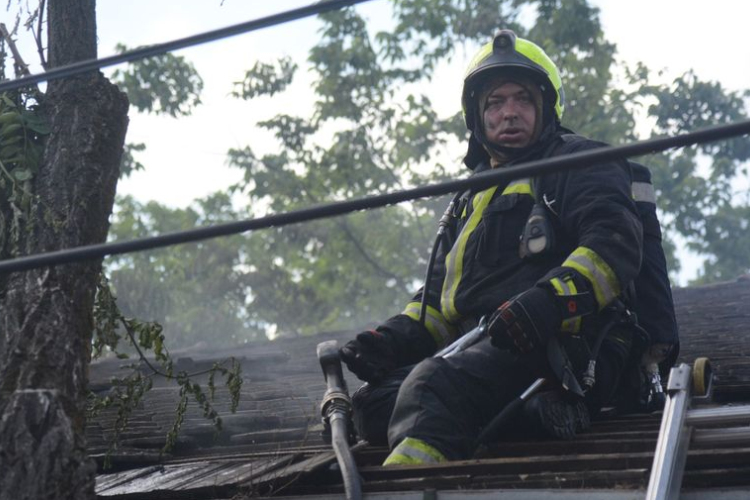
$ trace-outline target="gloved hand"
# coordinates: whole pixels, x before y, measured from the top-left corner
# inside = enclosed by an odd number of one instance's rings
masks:
[[[511,349],[526,353],[545,346],[551,336],[561,331],[575,334],[580,332],[582,318],[595,312],[597,308],[594,296],[589,290],[588,282],[575,271],[567,268],[555,268],[535,286],[504,303],[493,313],[488,322],[488,331],[494,346],[503,349]]]
[[[509,349],[527,353],[545,345],[550,336],[559,330],[562,320],[554,294],[550,289],[535,286],[503,303],[492,315],[488,322],[488,333],[491,338],[492,345],[501,349]]]
[[[359,379],[371,383],[377,383],[381,380],[390,372],[396,368],[396,354],[388,336],[375,330],[370,330],[358,334],[355,339],[344,345],[339,351],[342,360],[347,366]]]

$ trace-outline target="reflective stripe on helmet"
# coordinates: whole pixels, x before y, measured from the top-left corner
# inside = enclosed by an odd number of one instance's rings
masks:
[[[555,64],[539,46],[527,40],[518,38],[516,41],[516,50],[533,61],[544,69],[550,82],[551,82],[556,95],[555,106],[555,113],[560,121],[564,111],[565,102],[564,90],[559,72]]]
[[[458,328],[449,323],[438,310],[428,305],[424,325],[434,340],[439,350],[451,343],[457,338]],[[416,321],[420,321],[421,303],[416,301],[408,303],[403,313]]]
[[[432,446],[421,440],[407,437],[398,444],[385,460],[383,466],[396,465],[409,465],[434,464],[447,461],[446,457],[438,450]]]
[[[563,263],[562,266],[574,269],[583,275],[591,283],[597,302],[599,309],[606,306],[620,294],[620,284],[614,272],[611,268],[597,253],[590,249],[585,247],[577,247]]]
[[[468,66],[464,76],[465,79],[469,77],[486,58],[492,54],[493,50],[493,42],[489,42],[481,47],[479,51],[473,57]]]

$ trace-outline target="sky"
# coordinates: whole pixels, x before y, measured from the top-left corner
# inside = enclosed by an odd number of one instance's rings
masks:
[[[317,39],[319,25],[315,19],[309,18],[177,52],[194,64],[204,81],[203,103],[191,116],[177,119],[142,115],[131,109],[127,141],[147,143],[147,151],[137,157],[147,168],[120,182],[118,193],[131,195],[142,201],[155,200],[172,207],[185,207],[197,198],[225,188],[240,179],[240,172],[227,166],[225,160],[228,149],[249,146],[259,155],[273,150],[274,140],[269,134],[254,127],[255,123],[281,112],[305,115],[312,107],[311,75],[305,67],[307,52]],[[617,45],[619,59],[629,64],[642,61],[653,70],[664,70],[663,78],[668,81],[692,68],[701,79],[714,80],[731,90],[750,88],[750,45],[744,40],[750,11],[750,3],[743,0],[714,0],[710,2],[691,0],[590,0],[598,7],[606,38]],[[132,47],[163,42],[251,20],[307,5],[313,1],[281,0],[266,2],[247,0],[98,0],[97,8],[100,57],[111,55],[117,42]],[[256,61],[270,62],[282,56],[289,56],[300,64],[297,79],[290,92],[276,97],[243,102],[229,96],[233,86]],[[431,98],[441,116],[450,116],[459,109],[461,78],[471,53],[458,53],[451,63],[440,68],[430,89]],[[374,0],[356,7],[373,26],[385,26],[389,20],[388,4],[383,0]],[[696,260],[686,256],[680,282],[695,275]]]
[[[310,18],[193,48],[178,51],[195,65],[205,82],[202,105],[189,118],[149,117],[132,112],[128,141],[147,143],[148,153],[138,156],[148,169],[121,183],[120,193],[133,195],[140,199],[155,199],[172,206],[185,206],[195,199],[239,179],[240,173],[224,165],[227,149],[249,145],[258,153],[266,152],[273,143],[272,137],[253,127],[254,123],[282,111],[296,113],[309,109],[312,98],[310,89],[311,75],[303,69],[307,51],[317,38],[317,22]],[[750,3],[739,0],[715,0],[709,3],[692,0],[593,0],[593,4],[599,7],[606,37],[617,45],[620,58],[630,63],[641,60],[654,70],[666,69],[664,79],[671,79],[691,68],[703,79],[717,80],[732,91],[750,87],[750,45],[743,40],[750,8]],[[301,0],[279,0],[272,2],[241,0],[161,0],[155,2],[140,0],[99,0],[98,5],[98,24],[101,56],[110,55],[118,41],[130,47],[162,42],[308,5]],[[270,61],[286,54],[302,64],[293,93],[275,99],[263,98],[247,103],[229,97],[233,82],[241,80],[245,71],[256,61]],[[451,65],[442,68],[435,81],[444,82],[434,93],[439,112],[450,115],[459,108],[460,79],[470,54],[458,54]],[[386,23],[388,18],[385,0],[375,0],[357,7],[372,23]]]

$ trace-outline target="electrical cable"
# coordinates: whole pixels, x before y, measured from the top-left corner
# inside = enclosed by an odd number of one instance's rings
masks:
[[[750,119],[738,122],[712,127],[676,136],[652,139],[615,147],[609,146],[530,162],[516,166],[490,170],[467,178],[357,199],[330,203],[299,210],[262,217],[127,241],[83,246],[0,261],[0,274],[27,270],[41,267],[101,258],[106,256],[153,249],[261,229],[282,226],[341,215],[357,211],[381,207],[420,198],[443,195],[469,189],[479,189],[504,183],[516,179],[549,174],[568,169],[580,169],[599,163],[664,151],[669,149],[750,134]]]
[[[86,60],[51,69],[43,73],[18,78],[0,83],[0,92],[16,89],[45,81],[68,77],[90,71],[150,57],[184,48],[201,44],[289,22],[366,2],[372,0],[328,0],[254,20],[194,35],[164,43],[147,46],[104,58]]]
[[[437,234],[429,258],[422,293],[419,320],[422,325],[425,326],[427,315],[427,304],[430,292],[433,270],[434,265],[441,242],[446,249],[450,249],[453,245],[449,231],[452,221],[456,218],[454,214],[455,208],[459,203],[462,193],[457,193],[449,204],[443,215],[439,221]]]

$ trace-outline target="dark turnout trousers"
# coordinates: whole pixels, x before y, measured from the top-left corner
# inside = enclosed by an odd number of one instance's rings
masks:
[[[391,449],[406,437],[419,439],[436,448],[451,460],[470,458],[477,445],[476,441],[482,429],[510,402],[517,397],[540,376],[550,376],[545,367],[547,362],[538,355],[523,355],[495,348],[486,337],[476,345],[449,358],[427,358],[415,366],[398,369],[379,385],[366,385],[354,394],[355,423],[360,437],[376,445],[390,444]],[[629,336],[620,332],[609,336],[604,340],[597,364],[597,383],[585,398],[590,411],[596,411],[612,398],[627,360],[631,345]],[[522,417],[510,424],[514,429],[532,433],[539,430],[521,427],[527,424]]]

